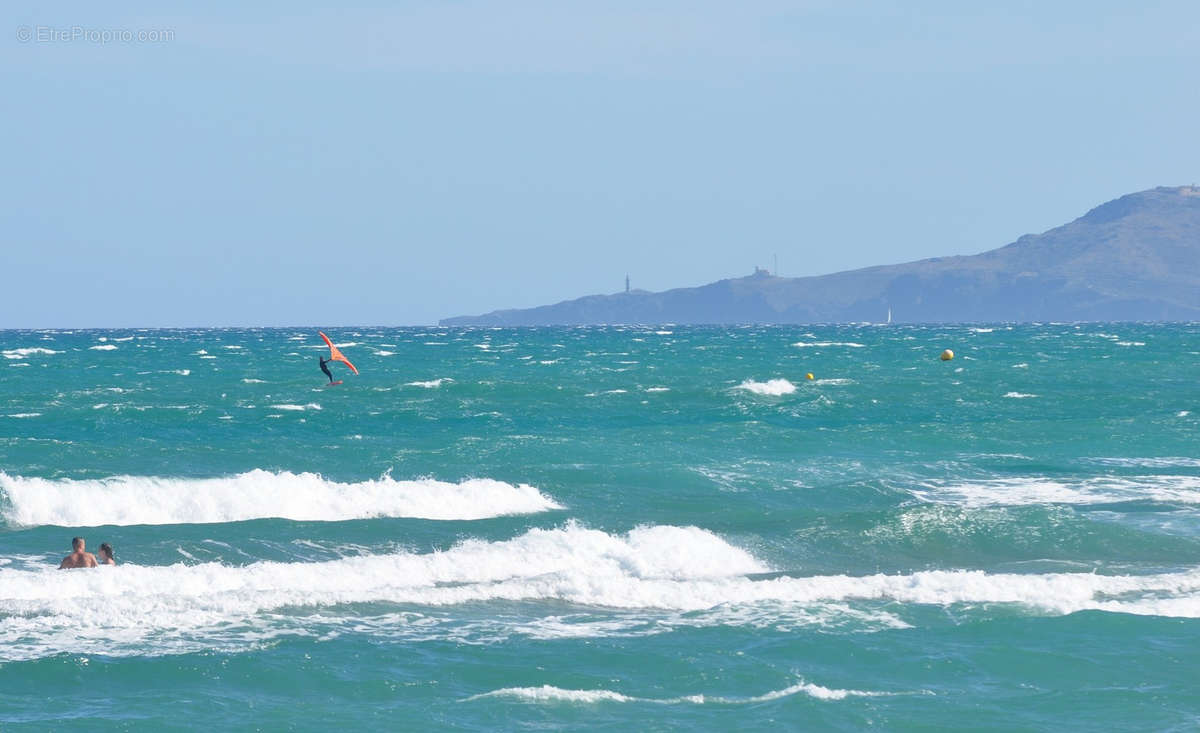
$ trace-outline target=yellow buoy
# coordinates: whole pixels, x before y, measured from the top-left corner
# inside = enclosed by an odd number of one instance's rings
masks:
[[[942,361],[948,361],[954,359],[954,353],[951,349],[947,349],[942,352],[940,357]]]
[[[814,377],[813,373],[807,373],[806,375],[806,379],[808,380],[812,380],[815,378]]]

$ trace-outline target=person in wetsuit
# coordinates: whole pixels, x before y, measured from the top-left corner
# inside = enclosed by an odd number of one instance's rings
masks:
[[[329,378],[329,382],[331,383],[334,381],[333,376],[327,366],[327,362],[330,361],[323,358],[325,357],[319,357],[321,371]]]

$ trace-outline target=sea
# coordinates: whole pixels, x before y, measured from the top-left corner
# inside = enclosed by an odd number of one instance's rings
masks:
[[[0,730],[28,730],[866,730],[1197,730],[1200,716],[1200,324],[1055,324],[525,328],[321,327],[359,371],[331,363],[340,385],[328,387],[317,357],[330,354],[315,328],[0,331]],[[117,566],[59,571],[74,535],[114,547]]]

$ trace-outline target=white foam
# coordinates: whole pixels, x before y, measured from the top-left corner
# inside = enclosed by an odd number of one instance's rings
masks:
[[[40,417],[43,413],[33,412],[27,413],[16,413],[8,414],[7,417],[20,419],[25,418],[29,418]]]
[[[506,697],[535,702],[571,702],[587,704],[601,702],[626,702],[642,700],[609,690],[570,690],[547,685],[536,687],[503,688],[467,698],[466,701],[497,697]]]
[[[273,409],[288,411],[297,411],[316,410],[318,411],[322,409],[321,405],[317,403],[309,403],[302,405],[296,404],[285,403],[281,404],[274,404],[269,406]]]
[[[1074,480],[1058,480],[1041,477],[1000,478],[987,480],[930,482],[910,492],[917,497],[930,503],[951,504],[969,507],[1065,504],[1084,505],[1139,501],[1150,501],[1191,504],[1200,504],[1200,477],[1183,475],[1151,475],[1132,477],[1102,477]]]
[[[265,383],[265,380],[254,378],[243,378],[241,382],[248,384],[260,384]]]
[[[1100,457],[1085,459],[1089,462],[1108,465],[1134,467],[1167,468],[1174,467],[1200,467],[1200,458],[1176,456],[1160,456],[1158,457]]]
[[[860,348],[865,348],[865,345],[857,342],[841,342],[822,341],[818,342],[799,342],[792,344],[795,347],[837,347]]]
[[[271,472],[256,470],[228,477],[196,479],[137,476],[118,476],[100,480],[54,480],[13,476],[0,472],[0,488],[8,497],[2,513],[7,524],[21,526],[55,525],[60,526],[214,523],[273,517],[307,521],[336,521],[376,517],[407,517],[443,520],[468,520],[560,509],[560,505],[530,485],[514,485],[489,479],[470,479],[457,484],[430,479],[396,480],[386,476],[375,480],[353,483],[334,482],[312,473]]]
[[[395,355],[395,352],[391,351],[383,350],[378,350],[374,352],[376,356],[381,356],[386,357]]]
[[[7,359],[14,360],[21,359],[33,355],[51,355],[63,352],[41,347],[25,347],[0,351],[0,355]]]
[[[443,383],[455,381],[450,378],[439,378],[434,380],[424,381],[417,381],[406,383],[406,386],[411,386],[431,389],[440,387]]]
[[[840,700],[850,697],[873,697],[894,695],[903,693],[897,693],[848,689],[833,689],[803,681],[797,684],[781,690],[768,693],[745,700],[754,703],[768,701],[802,693],[821,700]],[[922,694],[931,694],[922,690]]]
[[[520,687],[504,688],[466,698],[466,702],[486,698],[508,698],[537,703],[562,703],[593,704],[609,702],[624,703],[632,702],[670,705],[693,704],[699,705],[706,704],[733,705],[762,703],[799,694],[805,694],[819,700],[840,700],[853,696],[885,696],[911,693],[897,693],[827,688],[827,687],[801,681],[786,688],[751,697],[732,697],[697,694],[670,698],[650,698],[630,696],[606,689],[584,690],[565,689],[549,685],[534,687]],[[922,694],[930,694],[922,690]]]
[[[1007,398],[1020,399],[1035,398],[1039,396],[1035,394],[1016,392],[1017,391],[1011,391],[1004,394],[1003,397]]]
[[[102,344],[89,347],[90,350],[94,350],[107,351],[116,350],[119,348],[115,345],[111,344]]]
[[[644,390],[648,393],[657,393],[670,391],[670,388],[666,387],[649,387]]]
[[[780,396],[794,393],[797,387],[787,379],[777,378],[762,382],[758,382],[750,380],[744,381],[736,387],[756,394],[770,396]]]
[[[693,527],[644,526],[623,534],[609,534],[570,523],[558,529],[535,529],[504,541],[466,540],[445,551],[352,556],[320,562],[261,562],[234,567],[214,562],[147,567],[127,565],[86,571],[0,567],[0,660],[36,658],[58,653],[155,654],[213,648],[243,648],[279,634],[311,634],[314,623],[358,630],[361,612],[352,604],[398,604],[430,607],[503,601],[543,602],[552,622],[568,603],[590,610],[608,606],[617,622],[656,627],[650,633],[669,631],[671,624],[769,625],[808,612],[843,608],[863,615],[882,606],[1012,604],[1040,614],[1066,614],[1087,610],[1200,619],[1200,569],[1154,575],[1099,575],[1094,573],[996,574],[967,570],[922,571],[906,575],[753,577],[767,568],[750,554],[707,531]],[[459,638],[462,628],[422,631],[380,616],[367,630],[395,634],[428,634],[430,638]],[[812,686],[797,691],[834,700],[855,693]],[[504,618],[488,617],[493,636],[503,633]],[[104,608],[104,614],[79,614],[79,608]]]
[[[570,525],[554,530],[533,530],[508,541],[467,540],[444,552],[356,556],[322,562],[262,562],[236,567],[215,563],[146,567],[125,565],[93,571],[60,572],[55,569],[0,569],[0,660],[32,658],[63,652],[101,651],[111,655],[161,653],[247,646],[283,626],[303,608],[317,608],[322,619],[337,616],[334,606],[383,602],[437,606],[500,599],[604,599],[607,586],[644,582],[685,584],[689,578],[751,572],[763,567],[747,554],[696,528],[648,527],[615,536]],[[104,614],[79,614],[80,607],[104,607]],[[624,602],[646,605],[635,593]],[[631,592],[617,588],[617,600]],[[353,609],[346,624],[354,625]]]

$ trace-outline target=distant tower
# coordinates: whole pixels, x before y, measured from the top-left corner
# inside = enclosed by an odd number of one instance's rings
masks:
[[[629,276],[627,273],[625,280],[625,292],[628,293],[630,292],[630,281]]]

